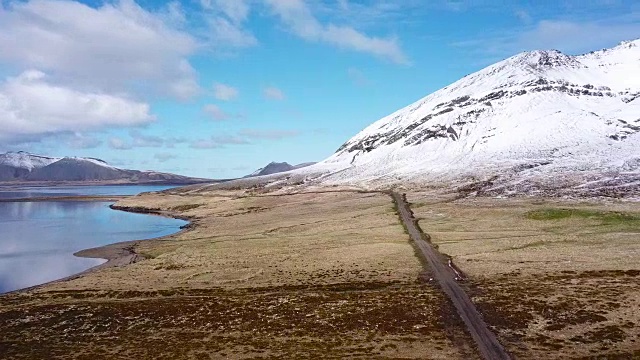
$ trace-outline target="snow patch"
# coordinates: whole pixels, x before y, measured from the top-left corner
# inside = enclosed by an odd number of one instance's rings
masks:
[[[347,141],[331,157],[303,172],[330,170],[331,174],[322,178],[324,182],[338,184],[392,184],[410,181],[423,183],[448,182],[465,178],[490,178],[494,176],[508,176],[513,179],[525,177],[545,178],[553,182],[553,174],[586,173],[603,174],[624,171],[639,171],[640,145],[640,73],[640,39],[614,47],[577,56],[570,56],[554,50],[521,53],[471,74],[424,98],[375,122]]]

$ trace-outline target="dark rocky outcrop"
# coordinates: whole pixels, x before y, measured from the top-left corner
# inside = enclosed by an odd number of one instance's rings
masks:
[[[0,164],[0,181],[11,181],[23,178],[30,172],[27,169],[19,168],[11,166],[5,165]]]
[[[285,162],[277,163],[279,162],[272,162],[264,167],[257,170],[251,174],[245,177],[251,177],[267,175],[289,171],[301,168],[315,164],[314,162],[303,163],[296,165],[292,165]]]
[[[115,180],[129,177],[131,175],[128,171],[110,167],[103,166],[89,161],[81,160],[70,158],[64,158],[47,166],[36,169],[26,176],[26,179],[32,181],[86,181],[109,180]]]

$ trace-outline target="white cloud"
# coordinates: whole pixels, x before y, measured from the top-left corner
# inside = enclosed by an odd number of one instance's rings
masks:
[[[173,148],[176,146],[174,145],[185,143],[189,140],[185,137],[166,137],[168,138],[164,138],[164,146],[168,148]]]
[[[137,130],[130,131],[130,135],[132,138],[132,147],[160,147],[164,146],[165,142],[163,138],[157,136],[151,135],[146,135]]]
[[[154,158],[160,162],[165,162],[172,159],[176,159],[178,157],[174,154],[165,152],[163,153],[156,153],[154,156]]]
[[[250,141],[245,138],[236,136],[228,135],[222,135],[220,136],[213,136],[208,139],[200,139],[195,141],[190,144],[190,147],[196,149],[213,149],[222,148],[226,145],[243,145],[250,144]]]
[[[631,40],[640,37],[640,23],[626,23],[581,22],[542,20],[533,28],[520,34],[516,39],[516,43],[527,49],[559,49],[565,52],[572,53],[585,52],[611,46],[623,40]]]
[[[459,12],[460,11],[466,10],[469,5],[467,1],[463,0],[445,0],[444,3],[445,7],[450,10],[453,11]]]
[[[179,137],[162,137],[154,135],[147,135],[138,130],[131,130],[129,133],[130,139],[124,139],[117,137],[110,138],[108,142],[110,148],[120,150],[125,150],[144,147],[149,148],[161,148],[159,147],[173,148],[177,144],[187,142],[187,139]]]
[[[0,9],[0,60],[19,66],[42,69],[70,86],[110,92],[135,89],[144,92],[152,91],[169,94],[181,98],[189,98],[199,91],[195,72],[188,61],[188,57],[197,51],[199,44],[191,35],[169,24],[180,17],[181,9],[173,5],[156,13],[143,9],[132,0],[123,0],[114,3],[108,2],[95,9],[79,2],[64,0],[32,0],[27,2],[12,2]]]
[[[214,46],[222,44],[237,48],[242,48],[254,46],[258,43],[256,38],[249,32],[243,29],[240,25],[222,17],[213,17],[208,20],[210,29],[210,35],[209,33],[210,41],[214,42]]]
[[[130,126],[144,124],[154,121],[154,117],[150,113],[149,104],[137,102],[127,98],[95,92],[83,92],[69,88],[50,84],[44,73],[36,70],[24,71],[19,77],[9,78],[0,84],[0,137],[6,138],[92,130],[114,126]]]
[[[110,138],[108,143],[110,148],[118,150],[127,150],[132,148],[132,145],[128,142],[122,139],[117,137],[112,137],[114,138]]]
[[[521,10],[516,10],[515,13],[514,13],[517,18],[524,23],[528,24],[532,22],[532,18],[530,14],[526,11],[524,10],[519,9]]]
[[[294,34],[306,40],[322,42],[328,43],[338,47],[375,55],[392,61],[401,64],[408,64],[409,62],[406,56],[400,47],[396,38],[383,38],[366,35],[349,26],[339,26],[332,24],[325,25],[321,23],[311,12],[309,8],[303,0],[264,0],[280,18],[285,25],[289,27]]]
[[[351,5],[348,0],[337,0],[337,5],[340,10],[345,11],[349,11],[351,7]]]
[[[190,147],[194,149],[214,149],[220,148],[224,147],[220,144],[212,140],[206,139],[200,139],[202,140],[197,140],[191,143]]]
[[[212,118],[217,121],[223,121],[231,119],[234,116],[228,113],[223,110],[218,106],[213,104],[208,104],[203,107],[203,112],[210,116]]]
[[[216,83],[213,88],[214,92],[214,97],[219,100],[226,101],[233,100],[238,97],[239,93],[237,89],[231,86],[224,84],[220,83]]]
[[[219,136],[212,136],[211,139],[215,142],[219,144],[226,145],[240,145],[251,144],[249,143],[251,142],[244,138],[238,136],[228,135],[223,135]]]
[[[283,91],[276,87],[270,86],[272,87],[267,87],[263,89],[263,94],[267,99],[274,100],[284,100],[286,97]]]
[[[247,18],[250,11],[250,5],[244,0],[200,0],[200,4],[204,10],[205,17],[209,27],[209,32],[207,36],[213,47],[221,48],[221,45],[237,48],[242,48],[254,46],[259,42],[251,32],[243,28],[243,23]]]
[[[94,137],[85,135],[80,133],[74,133],[67,141],[70,147],[77,149],[84,149],[95,148],[102,145],[102,141]]]
[[[189,146],[194,149],[215,149],[224,148],[229,145],[246,145],[254,143],[253,141],[267,140],[268,141],[275,141],[298,136],[300,132],[293,130],[254,129],[243,129],[236,135],[222,135],[212,136],[207,139],[199,139],[191,142]]]
[[[221,12],[225,14],[229,19],[236,23],[246,20],[250,10],[249,6],[245,0],[202,0],[201,2],[205,7],[210,9],[215,7]]]
[[[267,140],[279,140],[292,137],[298,136],[299,132],[295,130],[273,130],[251,129],[244,129],[239,132],[239,135],[252,139]]]
[[[169,2],[164,10],[164,17],[168,23],[177,25],[181,25],[185,23],[187,19],[185,12],[180,2],[176,1]]]
[[[612,18],[604,18],[597,21],[575,20],[571,21],[565,20],[543,20],[517,31],[511,32],[507,35],[501,34],[490,34],[482,38],[472,39],[452,44],[461,48],[466,48],[479,53],[491,56],[491,62],[518,52],[539,49],[556,49],[569,54],[578,54],[613,46],[624,40],[632,40],[640,37],[640,13],[632,13],[622,17]]]

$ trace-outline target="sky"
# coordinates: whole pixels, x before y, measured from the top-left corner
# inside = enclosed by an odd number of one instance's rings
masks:
[[[321,160],[331,155],[339,146],[369,124],[465,76],[519,52],[540,49],[556,49],[572,55],[617,45],[620,41],[640,38],[640,2],[633,0],[303,0],[230,0],[136,1],[0,0],[0,152],[22,150],[45,155],[97,157],[121,168],[163,171],[208,178],[229,178],[246,175],[272,161],[298,163]]]

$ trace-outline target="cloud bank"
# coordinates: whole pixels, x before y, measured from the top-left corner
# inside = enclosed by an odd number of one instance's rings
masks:
[[[35,70],[28,70],[16,77],[8,78],[0,84],[0,138],[20,137],[38,134],[48,134],[64,132],[86,131],[115,126],[134,126],[153,122],[155,118],[150,113],[150,108],[148,104],[132,100],[126,97],[117,96],[98,92],[85,92],[49,83],[45,73]]]

